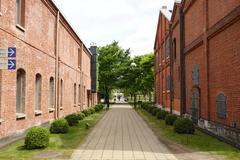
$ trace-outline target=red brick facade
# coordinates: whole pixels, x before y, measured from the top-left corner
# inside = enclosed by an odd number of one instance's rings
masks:
[[[7,1],[0,1],[1,8],[0,13],[0,48],[16,47],[17,51],[17,70],[13,71],[4,70],[0,70],[0,117],[1,121],[0,126],[0,138],[20,133],[33,126],[43,124],[59,117],[62,117],[74,112],[79,111],[89,106],[96,104],[97,99],[96,94],[91,94],[91,77],[90,73],[91,57],[91,53],[86,47],[78,36],[71,27],[52,1],[48,0],[40,0],[36,1],[30,0],[22,0],[23,7],[22,18],[24,18],[24,23],[21,25],[16,25],[16,0],[9,0]],[[18,69],[22,69],[25,73],[25,101],[23,112],[20,117],[16,117],[17,75]],[[36,74],[41,74],[41,94],[38,116],[34,108],[35,103],[35,80]],[[54,103],[53,109],[49,104],[49,84],[51,76],[54,80],[54,95],[53,99]],[[74,101],[74,96],[76,100]]]
[[[240,85],[239,81],[240,77],[240,29],[240,0],[231,0],[227,1],[221,0],[183,0],[181,4],[175,4],[169,27],[171,31],[171,45],[172,65],[170,65],[172,69],[172,91],[173,96],[172,105],[172,109],[180,112],[181,101],[184,105],[182,114],[187,114],[202,128],[234,143],[240,144],[240,136],[239,132],[240,126]],[[158,91],[162,86],[157,75],[161,75],[157,67],[155,80],[156,90],[156,103],[163,106],[165,101],[161,101],[162,93]],[[161,38],[158,32],[162,31],[161,27],[162,22],[160,18],[156,41]],[[184,68],[184,83],[180,84],[181,74],[181,68]],[[184,60],[183,66],[181,66],[181,41],[183,46],[182,47]],[[180,10],[182,10],[183,20],[181,23],[184,24],[182,31],[180,26],[181,16]],[[181,86],[184,85],[184,95],[181,100]],[[181,39],[180,34],[182,33],[184,42]],[[173,56],[176,49],[176,58]],[[176,48],[174,45],[174,40],[176,40]],[[159,47],[155,43],[155,49]],[[155,58],[157,52],[157,50],[155,50]]]

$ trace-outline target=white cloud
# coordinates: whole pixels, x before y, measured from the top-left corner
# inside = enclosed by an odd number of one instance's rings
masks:
[[[172,10],[173,0],[101,0],[55,0],[55,1],[72,25],[75,30],[88,47],[91,42],[95,42],[99,46],[105,45],[112,42],[114,40],[118,41],[125,48],[131,48],[132,55],[138,55],[146,53],[153,51],[153,47],[155,38],[155,34],[156,30],[159,11],[163,5],[167,5]]]

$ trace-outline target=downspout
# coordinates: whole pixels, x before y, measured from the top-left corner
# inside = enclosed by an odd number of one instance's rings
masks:
[[[59,52],[58,48],[59,44],[58,45],[59,41],[59,15],[60,15],[59,11],[57,11],[56,26],[56,30],[55,45],[55,58],[56,56],[55,65],[55,119],[59,118]]]
[[[170,49],[169,47],[170,57],[170,113],[174,112],[173,111],[173,102],[174,98],[173,95],[174,97],[173,88],[173,59],[172,44],[172,23],[170,23],[169,28],[169,45]]]
[[[179,21],[180,29],[180,115],[182,116],[186,111],[185,107],[186,103],[185,86],[185,56],[184,49],[185,41],[184,24],[184,15],[182,6],[181,6],[179,11],[180,17]]]

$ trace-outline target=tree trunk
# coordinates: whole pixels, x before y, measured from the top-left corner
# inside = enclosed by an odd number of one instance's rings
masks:
[[[106,98],[107,108],[108,110],[110,106],[109,99],[109,94],[107,89],[106,91]]]
[[[134,94],[134,107],[136,110],[136,98],[137,100],[136,94]]]

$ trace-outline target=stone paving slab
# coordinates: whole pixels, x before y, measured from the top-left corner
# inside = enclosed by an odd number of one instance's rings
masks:
[[[128,105],[114,105],[99,122],[95,127],[87,138],[85,142],[73,153],[71,159],[74,160],[177,160],[177,158],[169,151],[165,145],[159,142],[159,141],[152,131],[148,126],[136,112]]]

